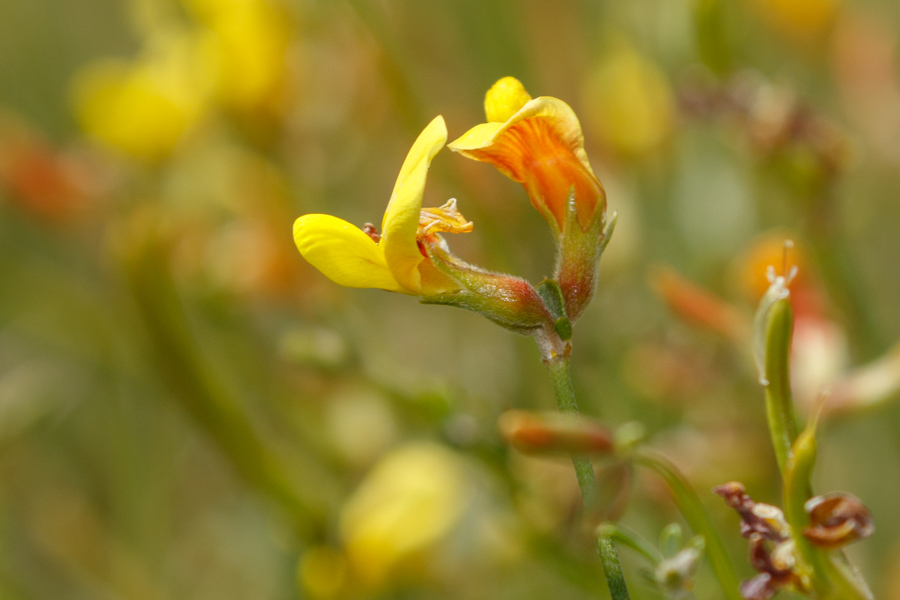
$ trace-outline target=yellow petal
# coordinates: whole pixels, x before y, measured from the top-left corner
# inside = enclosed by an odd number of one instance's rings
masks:
[[[207,105],[207,88],[198,59],[196,41],[186,34],[165,30],[155,34],[149,41],[143,56],[132,62],[102,61],[90,65],[75,76],[73,87],[76,113],[81,126],[87,134],[107,146],[140,159],[152,161],[165,157],[177,146],[202,117]]]
[[[419,136],[404,161],[384,217],[382,227],[382,238],[380,243],[387,265],[397,282],[408,290],[415,292],[421,292],[421,278],[417,267],[425,259],[419,250],[416,238],[427,172],[433,158],[446,142],[447,136],[446,126],[442,117],[437,116]]]
[[[637,157],[649,154],[661,146],[669,136],[674,124],[675,104],[672,92],[663,72],[658,65],[628,46],[616,50],[606,58],[591,75],[585,87],[585,106],[589,111],[588,116],[594,130],[604,138],[612,148],[624,156]]]
[[[501,132],[507,129],[506,124],[499,122],[490,122],[477,125],[472,128],[456,140],[449,144],[447,147],[453,151],[467,155],[467,151],[482,149],[493,144]]]
[[[491,163],[507,176],[525,185],[533,204],[545,217],[553,219],[561,231],[564,225],[566,208],[570,192],[574,186],[579,221],[583,229],[589,224],[602,200],[603,190],[591,168],[583,146],[583,137],[580,124],[573,110],[563,101],[550,97],[539,97],[528,102],[504,123],[489,123],[478,125],[450,144],[449,148],[470,158]]]
[[[488,122],[505,122],[523,107],[526,103],[532,99],[521,83],[513,77],[504,77],[496,82],[486,94],[485,103],[485,110]]]
[[[374,467],[343,507],[340,516],[340,533],[351,564],[364,582],[376,586],[421,558],[435,551],[460,523],[469,500],[468,496],[466,464],[453,452],[436,444],[419,442],[402,446],[387,455]]]
[[[378,288],[391,291],[410,294],[410,290],[404,289],[391,274],[380,247],[365,233],[351,224],[336,217],[320,214],[311,214],[300,217],[295,221],[293,231],[295,243],[303,257],[331,280],[341,285],[360,288]]]
[[[503,123],[494,122],[477,125],[448,145],[450,149],[476,159],[469,152],[487,148],[495,143],[510,129],[526,120],[539,119],[546,121],[554,137],[557,138],[573,151],[586,168],[591,169],[583,148],[583,136],[580,124],[573,110],[564,102],[554,97],[540,97],[530,101]]]

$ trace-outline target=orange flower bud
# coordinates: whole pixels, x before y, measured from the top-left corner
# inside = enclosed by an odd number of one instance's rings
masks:
[[[536,413],[525,411],[509,411],[500,416],[498,427],[503,438],[516,449],[527,454],[549,454],[606,455],[611,453],[614,447],[613,436],[606,428],[594,421],[573,415],[563,415],[556,413]]]

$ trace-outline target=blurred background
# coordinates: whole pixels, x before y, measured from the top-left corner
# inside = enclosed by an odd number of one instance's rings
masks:
[[[5,599],[592,598],[608,596],[590,536],[578,524],[578,488],[569,460],[526,457],[506,447],[496,429],[497,418],[509,408],[553,410],[553,394],[534,344],[464,312],[381,291],[339,288],[304,262],[292,244],[291,222],[302,213],[328,212],[354,223],[379,222],[404,156],[418,133],[437,114],[445,115],[452,140],[483,119],[483,94],[500,76],[517,76],[532,94],[561,97],[580,115],[589,155],[620,221],[601,265],[598,295],[574,331],[574,383],[583,411],[613,428],[638,421],[647,440],[684,470],[712,514],[742,577],[752,576],[736,517],[709,489],[739,479],[756,500],[779,504],[779,481],[751,351],[750,323],[771,263],[783,270],[782,240],[795,240],[786,262],[797,265],[793,375],[798,411],[807,416],[825,387],[831,390],[820,431],[816,491],[852,491],[872,510],[878,531],[849,552],[880,598],[900,598],[900,405],[900,270],[900,4],[887,0],[699,0],[427,2],[408,0],[4,0],[0,5],[0,597]],[[433,165],[424,203],[435,206],[455,196],[475,232],[447,240],[469,262],[539,281],[553,269],[553,240],[522,188],[491,168],[445,151]],[[680,516],[660,480],[613,461],[598,461],[606,512],[652,540]],[[648,565],[622,549],[633,598],[665,597],[638,573]],[[697,573],[697,598],[721,596],[707,564]]]

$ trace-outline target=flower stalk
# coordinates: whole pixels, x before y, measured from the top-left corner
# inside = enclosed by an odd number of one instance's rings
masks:
[[[818,413],[798,436],[790,384],[790,353],[793,328],[793,311],[787,286],[796,273],[794,268],[784,276],[775,276],[774,268],[769,267],[770,286],[760,304],[754,323],[755,352],[760,370],[760,382],[763,386],[768,424],[775,454],[782,478],[783,510],[773,506],[754,503],[746,494],[742,485],[734,482],[715,489],[742,515],[742,534],[749,537],[755,566],[760,573],[743,584],[742,589],[747,598],[768,598],[782,588],[788,588],[821,600],[864,600],[873,598],[864,581],[855,575],[838,548],[849,542],[872,534],[873,527],[868,510],[856,499],[844,493],[813,498],[811,479],[817,453],[816,433]]]
[[[578,415],[579,411],[571,379],[568,352],[545,358],[544,362],[550,375],[559,411],[564,414]],[[618,554],[613,540],[607,536],[599,535],[597,543],[597,548],[611,595],[613,600],[626,600],[630,598]],[[585,456],[573,455],[572,460],[582,497],[584,510],[591,512],[597,504],[599,490],[591,459]],[[566,342],[565,346],[567,350],[571,347]]]

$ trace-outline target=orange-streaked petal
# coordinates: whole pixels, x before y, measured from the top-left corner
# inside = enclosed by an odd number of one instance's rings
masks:
[[[366,234],[358,228],[347,222],[334,216],[321,214],[309,214],[299,218],[294,222],[293,232],[296,245],[302,256],[331,280],[343,286],[362,288],[378,288],[401,293],[412,294],[416,291],[406,289],[397,282],[387,265],[382,249]]]
[[[446,126],[442,117],[438,116],[420,134],[413,145],[404,162],[397,180],[382,223],[382,236],[380,244],[388,267],[396,280],[407,289],[418,294],[421,290],[421,278],[417,267],[425,258],[419,250],[416,238],[427,172],[433,158],[446,142],[447,136]]]
[[[592,170],[583,147],[583,137],[580,124],[572,109],[563,101],[550,97],[540,97],[528,102],[505,123],[489,123],[478,125],[450,144],[449,148],[473,159],[490,163],[512,179],[524,184],[534,205],[542,214],[555,220],[560,230],[564,228],[566,207],[570,191],[574,188],[579,223],[584,229],[588,226],[603,196],[602,186]]]
[[[496,82],[487,93],[485,99],[485,111],[488,122],[506,122],[528,102],[533,99],[518,79],[511,77],[504,77]]]

